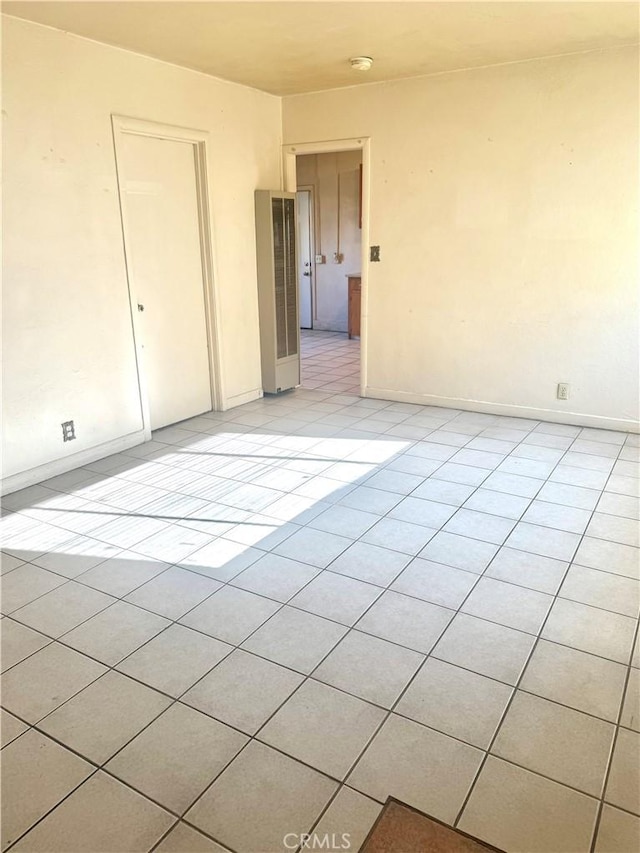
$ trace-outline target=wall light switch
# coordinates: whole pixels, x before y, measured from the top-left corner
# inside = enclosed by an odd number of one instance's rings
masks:
[[[315,254],[315,263],[318,264],[324,264],[326,261],[325,256],[321,254],[317,254],[316,256]]]
[[[370,262],[380,262],[380,246],[370,246]]]

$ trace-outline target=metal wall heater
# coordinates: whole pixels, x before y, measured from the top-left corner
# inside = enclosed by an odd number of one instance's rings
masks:
[[[298,314],[298,292],[296,250],[296,193],[265,190],[257,190],[255,196],[256,221],[257,266],[262,372],[263,389],[265,393],[278,393],[300,385],[300,346]]]

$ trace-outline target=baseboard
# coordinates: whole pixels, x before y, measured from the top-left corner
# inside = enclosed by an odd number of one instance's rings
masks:
[[[629,419],[622,419],[569,411],[560,411],[484,401],[444,397],[378,388],[367,386],[364,390],[364,396],[372,398],[397,402],[410,403],[479,412],[501,416],[516,417],[558,423],[636,433],[640,432],[640,422]]]
[[[143,429],[118,438],[33,468],[26,471],[14,474],[2,479],[0,490],[0,494],[5,495],[19,490],[67,472],[79,467],[141,444],[150,437]]]
[[[263,396],[263,391],[260,387],[244,393],[230,397],[228,397],[224,400],[221,411],[225,411],[262,398]]]

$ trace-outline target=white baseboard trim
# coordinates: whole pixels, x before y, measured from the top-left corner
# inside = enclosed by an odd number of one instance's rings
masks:
[[[143,429],[118,438],[41,465],[25,471],[14,474],[2,479],[0,490],[0,494],[5,495],[41,482],[87,464],[143,443],[150,437]]]
[[[260,387],[238,395],[226,398],[223,402],[221,411],[225,411],[262,398],[263,396],[263,391]]]
[[[640,432],[640,422],[634,420],[608,417],[576,412],[544,409],[508,404],[457,398],[452,398],[385,389],[368,386],[364,389],[364,396],[384,400],[472,411],[502,416],[515,417],[558,423],[636,433]]]

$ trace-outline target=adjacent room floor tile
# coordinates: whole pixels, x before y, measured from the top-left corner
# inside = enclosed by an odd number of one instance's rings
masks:
[[[78,853],[88,850],[103,850],[112,853],[146,853],[162,836],[175,820],[173,816],[145,798],[104,773],[98,772],[78,789],[25,836],[13,849],[27,851],[31,853],[50,853],[54,850]]]
[[[169,621],[148,611],[117,600],[115,603],[61,637],[61,642],[110,666],[115,665],[169,625]]]
[[[109,771],[141,792],[175,812],[182,813],[235,756],[248,741],[247,737],[232,729],[189,707],[176,703],[145,729],[106,765]]]
[[[528,633],[537,634],[540,630],[553,601],[553,596],[491,578],[481,578],[462,606],[462,611]]]
[[[410,555],[405,554],[382,547],[358,541],[339,556],[330,566],[331,571],[381,586],[389,586],[411,559]]]
[[[280,608],[280,604],[267,598],[230,586],[224,586],[180,619],[181,623],[234,645],[239,644],[268,619]]]
[[[314,835],[321,839],[327,836],[342,845],[350,845],[344,847],[345,853],[355,853],[359,850],[381,811],[381,805],[375,801],[344,785],[314,828]]]
[[[591,511],[537,499],[533,501],[523,516],[523,521],[529,523],[548,527],[569,532],[583,534],[591,517]]]
[[[455,508],[441,502],[427,500],[413,496],[405,498],[388,513],[389,517],[419,525],[437,529],[447,522],[456,511]]]
[[[29,728],[27,724],[3,709],[0,709],[0,724],[1,746],[2,748],[14,740]]]
[[[3,789],[2,816],[2,850],[12,843],[94,771],[93,766],[36,731],[31,729],[4,749],[2,753],[2,785]]]
[[[560,597],[609,610],[635,618],[638,614],[640,605],[640,581],[599,570],[587,568],[577,565],[572,565],[566,576],[559,593]]]
[[[530,499],[485,488],[479,488],[464,504],[465,508],[516,520],[520,518],[529,505]]]
[[[514,765],[490,756],[481,772],[458,824],[458,828],[505,851],[532,851],[560,853],[572,853],[589,850],[598,808],[597,800]]]
[[[355,540],[380,519],[380,515],[345,506],[332,506],[314,518],[308,525],[311,528],[348,537]]]
[[[36,566],[28,564],[23,564],[4,576],[2,582],[2,612],[8,614],[17,610],[67,582],[66,578]]]
[[[483,572],[498,550],[497,545],[442,531],[437,533],[419,555],[423,558],[479,574]]]
[[[614,730],[612,724],[544,699],[518,691],[511,704],[492,748],[494,754],[562,783],[568,784],[596,797],[601,796]]]
[[[234,577],[261,557],[264,552],[227,539],[219,538],[180,561],[180,566],[193,572],[224,582],[228,581]]]
[[[115,602],[113,597],[84,586],[74,581],[70,581],[13,613],[15,619],[51,637],[59,637]]]
[[[171,700],[157,692],[111,670],[41,721],[40,726],[45,732],[96,763],[103,763],[169,705]]]
[[[352,544],[352,540],[332,533],[304,528],[291,536],[276,548],[275,553],[323,569]]]
[[[118,670],[156,689],[175,697],[179,696],[210,670],[233,650],[231,646],[207,635],[183,626],[174,624],[152,639],[119,664]]]
[[[226,658],[182,697],[183,702],[204,712],[249,734],[254,734],[303,681],[304,676],[269,661],[238,649]]]
[[[640,848],[640,818],[605,804],[602,813],[598,830],[594,853],[626,853]]]
[[[123,597],[132,591],[168,568],[169,564],[161,561],[143,557],[137,553],[123,551],[114,557],[83,573],[81,579],[82,583],[109,594],[119,597]]]
[[[372,742],[348,778],[348,785],[382,803],[392,796],[440,820],[450,823],[454,821],[479,767],[483,753],[479,750],[411,721],[392,714]]]
[[[637,548],[627,545],[603,540],[585,536],[578,549],[575,556],[575,562],[581,565],[633,578],[640,579],[640,553]]]
[[[414,650],[419,652],[428,653],[453,617],[453,611],[398,593],[387,591],[378,599],[357,624],[358,629]]]
[[[51,643],[4,674],[1,679],[3,706],[33,724],[107,671],[105,667],[87,657],[57,643]]]
[[[436,529],[392,518],[386,517],[376,524],[365,533],[361,541],[371,544],[389,548],[405,554],[416,555],[436,533]]]
[[[335,778],[343,779],[384,718],[386,713],[379,708],[327,685],[308,679],[287,701],[259,733],[259,739]]]
[[[230,582],[235,586],[262,595],[283,603],[288,601],[317,575],[319,570],[307,564],[272,553],[267,554],[237,576]]]
[[[158,846],[154,848],[154,853],[229,853],[224,848],[201,833],[180,821],[168,834]]]
[[[268,659],[304,673],[309,673],[337,643],[348,629],[326,619],[285,606],[243,643],[244,648]]]
[[[336,782],[265,745],[254,741],[248,745],[187,814],[186,819],[239,853],[254,853],[258,850],[287,851],[284,839],[288,832],[296,836],[309,831],[336,789]]]
[[[565,561],[571,560],[580,542],[580,535],[524,522],[519,522],[506,541],[507,546],[521,550]]]
[[[584,651],[626,664],[629,662],[633,640],[635,621],[628,617],[564,599],[557,599],[553,605],[542,633],[544,638]]]
[[[568,563],[523,551],[503,547],[495,556],[485,573],[486,577],[491,577],[549,594],[555,594],[559,588],[568,567]]]
[[[633,729],[640,732],[640,672],[636,669],[630,668],[628,681],[626,689],[622,712],[620,720],[620,725]]]
[[[451,518],[443,528],[445,532],[456,534],[499,545],[503,543],[515,525],[514,520],[490,514],[469,509],[463,507]]]
[[[625,680],[626,670],[623,665],[591,654],[541,639],[535,648],[520,684],[522,689],[578,710],[615,722],[618,716]]]
[[[430,657],[425,663],[404,694],[395,709],[397,713],[481,748],[487,748],[504,712],[513,690],[504,684]]]
[[[454,619],[433,651],[434,657],[472,670],[480,674],[511,684],[516,684],[536,639],[531,635],[468,615],[460,613]]]

